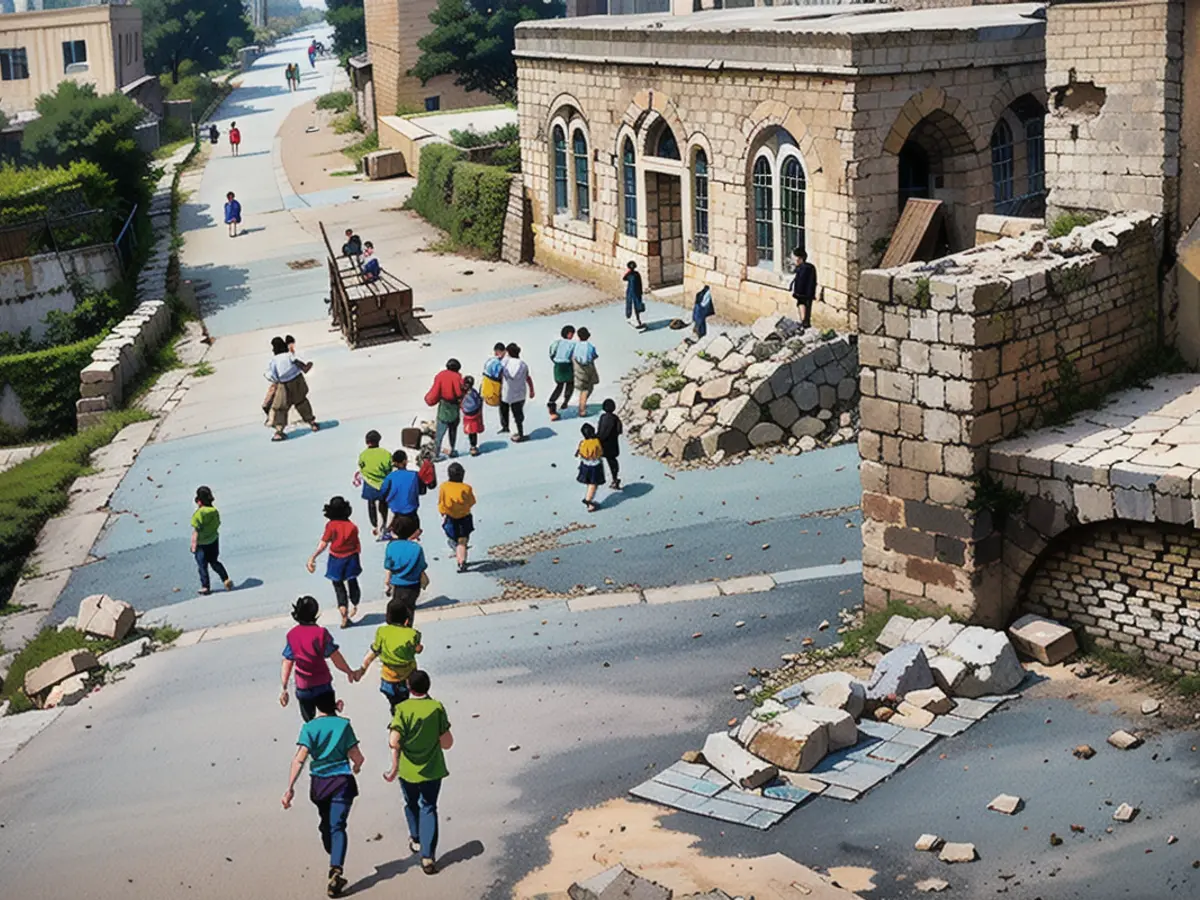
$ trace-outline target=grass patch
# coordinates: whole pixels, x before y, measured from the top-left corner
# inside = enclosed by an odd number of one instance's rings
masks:
[[[192,368],[192,375],[196,377],[205,377],[213,374],[215,371],[214,367],[207,361],[202,361]]]
[[[342,150],[343,154],[353,161],[356,167],[361,169],[363,157],[368,153],[373,152],[379,149],[379,136],[376,130],[361,139],[350,144]]]
[[[1086,643],[1081,655],[1102,671],[1102,675],[1116,674],[1141,679],[1163,687],[1178,696],[1189,698],[1200,695],[1200,674],[1186,674],[1172,667],[1153,664],[1137,653],[1131,653]]]
[[[1053,239],[1064,237],[1076,228],[1088,225],[1095,221],[1096,217],[1088,213],[1076,212],[1067,212],[1058,216],[1048,227],[1048,236]]]
[[[642,410],[653,411],[659,409],[662,401],[662,395],[655,393],[651,393],[643,398],[641,405]]]
[[[162,625],[152,629],[149,633],[154,643],[163,646],[170,644],[180,637],[183,633],[182,629],[169,625]]]
[[[913,619],[922,618],[928,614],[899,601],[892,601],[882,610],[866,613],[859,625],[843,634],[839,645],[823,651],[841,657],[859,655],[876,649],[876,641],[889,620],[894,616],[901,616]]]
[[[337,113],[342,113],[348,110],[354,103],[353,94],[347,90],[345,91],[335,91],[319,96],[316,101],[316,108],[322,110],[331,110]]]
[[[0,607],[0,616],[10,615],[25,611],[30,608],[28,605],[20,604],[10,604]]]
[[[335,134],[342,135],[354,133],[360,133],[364,131],[363,124],[357,113],[358,112],[346,112],[337,116],[332,120],[331,124]]]
[[[153,154],[154,160],[166,160],[182,147],[195,143],[195,139],[191,137],[186,137],[160,146]]]
[[[6,604],[30,554],[36,546],[37,534],[46,521],[67,506],[69,486],[87,468],[91,452],[109,443],[120,429],[130,424],[151,418],[146,412],[135,408],[110,413],[98,424],[60,442],[39,455],[0,474],[0,605]]]
[[[72,627],[61,631],[54,627],[46,627],[16,654],[0,694],[0,701],[7,699],[10,703],[10,714],[22,712],[33,708],[32,701],[26,696],[23,686],[26,673],[46,661],[62,653],[79,649],[89,649],[98,656],[118,646],[123,642],[90,637]]]

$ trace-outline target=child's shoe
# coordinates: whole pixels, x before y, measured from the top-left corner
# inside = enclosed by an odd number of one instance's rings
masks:
[[[329,871],[327,893],[327,897],[340,897],[342,893],[347,885],[347,881],[343,876],[343,870],[338,867],[331,867]]]
[[[234,586],[232,579],[225,579],[223,583],[224,588],[229,591],[233,590]]]

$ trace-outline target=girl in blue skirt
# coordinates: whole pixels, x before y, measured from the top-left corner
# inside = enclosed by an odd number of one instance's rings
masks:
[[[307,564],[308,571],[314,574],[318,557],[328,548],[329,553],[325,575],[333,584],[341,619],[341,628],[348,627],[353,616],[357,614],[361,593],[357,578],[361,574],[359,529],[350,521],[351,505],[346,499],[336,495],[324,506],[324,514],[328,521],[319,544]]]
[[[582,501],[590,512],[594,512],[599,508],[594,500],[599,486],[605,484],[605,472],[602,458],[603,449],[594,426],[590,423],[585,423],[581,429],[582,439],[575,454],[580,460],[577,482],[586,485],[585,496]]]

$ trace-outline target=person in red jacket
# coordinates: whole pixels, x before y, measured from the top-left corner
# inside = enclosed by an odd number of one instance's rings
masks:
[[[441,458],[443,439],[448,433],[450,450],[449,456],[454,458],[457,454],[455,449],[460,415],[460,405],[465,392],[460,362],[453,358],[447,361],[445,369],[436,375],[432,385],[425,397],[425,401],[428,406],[437,406],[435,444],[435,454]]]
[[[231,148],[231,152],[233,156],[238,156],[241,139],[240,131],[237,127],[236,122],[232,122],[228,133],[228,137]]]

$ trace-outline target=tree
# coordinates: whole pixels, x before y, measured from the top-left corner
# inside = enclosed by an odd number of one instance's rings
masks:
[[[35,162],[48,166],[67,166],[79,160],[91,161],[113,180],[119,197],[129,204],[146,202],[149,196],[150,155],[138,144],[136,130],[146,113],[133,101],[119,92],[98,96],[94,86],[68,80],[60,83],[54,93],[41,95],[34,104],[39,117],[26,125],[22,141],[23,152]]]
[[[204,71],[222,66],[222,59],[230,50],[230,42],[238,38],[246,44],[254,37],[241,0],[204,0],[203,4],[192,0],[134,0],[143,13],[143,47],[148,68],[158,73],[170,72],[173,81],[178,81],[180,64],[185,60],[192,60]]]
[[[363,0],[327,0],[326,22],[333,27],[333,50],[345,62],[349,57],[363,53],[366,49],[366,35]]]
[[[409,74],[421,79],[423,84],[440,75],[454,75],[456,84],[468,90],[486,92],[506,104],[516,101],[515,27],[521,22],[562,16],[565,12],[562,0],[440,0],[429,17],[435,29],[417,42],[422,54]]]

